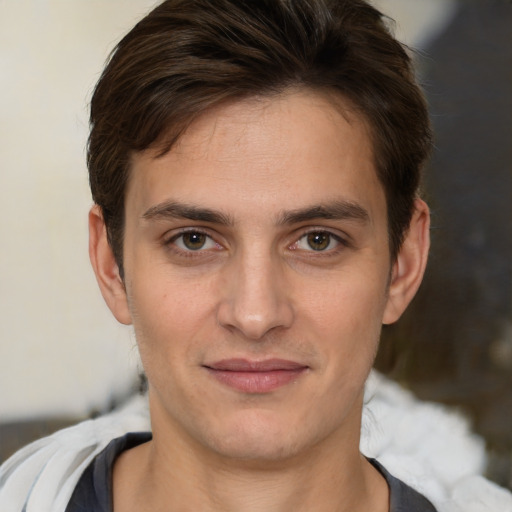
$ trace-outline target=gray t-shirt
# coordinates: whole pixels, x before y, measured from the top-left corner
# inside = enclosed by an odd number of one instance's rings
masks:
[[[115,459],[124,451],[151,440],[152,436],[150,432],[142,432],[140,433],[129,433],[113,440],[109,444],[103,451],[99,453],[83,473],[74,491],[65,512],[113,512],[112,473]],[[390,491],[390,512],[436,512],[434,506],[423,496],[401,481],[389,474],[383,466],[373,459],[368,459],[387,481]]]

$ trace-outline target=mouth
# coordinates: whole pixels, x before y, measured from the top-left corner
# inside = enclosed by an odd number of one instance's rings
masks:
[[[308,366],[292,361],[280,359],[271,359],[260,361],[252,361],[244,359],[226,359],[203,366],[216,379],[223,384],[234,389],[244,393],[256,394],[261,393],[268,393],[297,380],[303,374],[308,370]]]

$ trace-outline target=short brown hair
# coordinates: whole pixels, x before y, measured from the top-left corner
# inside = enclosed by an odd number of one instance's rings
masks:
[[[88,147],[88,166],[93,199],[102,209],[109,240],[121,272],[124,222],[124,201],[132,154],[161,144],[162,153],[168,151],[186,127],[205,110],[224,101],[280,93],[291,87],[307,88],[337,94],[350,102],[363,116],[370,128],[378,177],[383,186],[387,200],[390,251],[393,257],[397,254],[410,221],[419,184],[421,168],[430,150],[431,134],[426,105],[422,93],[416,83],[410,58],[404,48],[391,34],[381,13],[363,0],[167,0],[158,6],[136,25],[117,45],[95,89],[91,103],[91,129]]]

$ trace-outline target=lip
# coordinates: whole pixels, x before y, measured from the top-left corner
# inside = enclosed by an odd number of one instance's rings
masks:
[[[298,379],[309,367],[294,361],[279,359],[269,359],[261,361],[254,361],[243,359],[224,359],[204,366],[210,373],[213,377],[223,384],[244,393],[267,393],[275,390]]]

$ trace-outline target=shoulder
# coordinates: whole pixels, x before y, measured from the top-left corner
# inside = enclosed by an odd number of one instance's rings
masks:
[[[397,478],[429,499],[440,512],[512,512],[512,494],[482,477],[486,460],[483,441],[473,435],[466,420],[443,407],[419,401],[406,391],[378,374],[373,374],[368,385],[362,431],[361,450],[368,457],[377,459]],[[15,454],[0,467],[0,511],[5,512],[64,512],[81,476],[94,459],[114,439],[134,431],[148,431],[150,427],[146,398],[138,397],[118,411],[95,420],[87,421],[30,444]]]
[[[428,498],[440,512],[512,512],[512,493],[483,478],[486,464],[485,446],[483,440],[472,432],[468,421],[461,415],[442,405],[420,401],[409,392],[373,371],[366,388],[361,441],[361,450],[367,457],[376,459],[395,477]]]
[[[373,459],[368,459],[371,463],[382,475],[385,479],[388,485],[390,493],[390,512],[437,512],[432,503],[424,496],[403,482],[392,475],[377,461]]]
[[[111,511],[112,506],[113,486],[113,469],[115,461],[121,453],[134,447],[151,440],[153,434],[147,430],[143,432],[130,432],[120,437],[114,439],[98,454],[94,458],[81,475],[70,498],[65,512],[90,512],[88,511],[106,512]]]
[[[7,512],[63,512],[81,475],[95,457],[114,439],[134,430],[150,430],[146,399],[138,396],[120,410],[94,420],[89,420],[32,443],[16,453],[0,467],[0,510]]]

